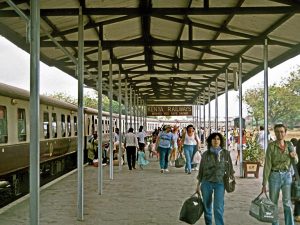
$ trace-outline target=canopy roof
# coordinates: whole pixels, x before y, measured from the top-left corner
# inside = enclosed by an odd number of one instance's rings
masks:
[[[78,21],[79,7],[82,6],[84,17],[84,36],[85,84],[96,89],[98,54],[98,43],[101,39],[103,62],[103,72],[104,82],[108,83],[109,59],[113,60],[113,69],[114,89],[118,89],[118,74],[121,73],[123,93],[126,79],[130,87],[148,104],[192,104],[198,101],[208,103],[208,92],[210,84],[210,99],[214,99],[216,87],[216,78],[218,78],[218,95],[224,93],[225,85],[225,69],[229,72],[229,88],[233,88],[233,73],[237,70],[240,57],[242,58],[242,82],[263,70],[264,65],[263,54],[265,39],[268,44],[268,57],[269,67],[273,67],[300,53],[300,6],[299,1],[286,0],[189,0],[72,0],[41,0],[41,60],[50,66],[54,66],[76,78],[76,66],[78,50]],[[29,52],[29,44],[26,40],[26,23],[4,0],[0,0],[0,34],[23,49]],[[13,2],[29,17],[29,0],[14,0]]]

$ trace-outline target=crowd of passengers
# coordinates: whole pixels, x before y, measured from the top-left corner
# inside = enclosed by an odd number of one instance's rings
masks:
[[[200,128],[198,132],[192,124],[184,127],[165,125],[161,128],[154,129],[149,140],[143,126],[140,126],[139,131],[135,134],[133,128],[129,128],[123,139],[121,155],[119,158],[119,129],[117,129],[114,135],[113,160],[114,165],[119,165],[119,160],[121,157],[121,164],[127,164],[129,170],[136,170],[136,163],[142,170],[149,162],[148,158],[158,157],[159,163],[160,173],[164,174],[169,172],[169,167],[175,166],[175,161],[180,157],[185,158],[185,164],[184,169],[186,174],[190,174],[194,171],[198,171],[196,190],[197,193],[201,193],[204,205],[204,218],[207,225],[212,224],[212,215],[214,215],[215,224],[220,225],[224,224],[223,213],[224,215],[224,186],[223,179],[226,167],[230,167],[231,172],[230,177],[234,179],[234,170],[232,161],[230,155],[230,151],[237,150],[235,165],[239,164],[240,145],[243,151],[247,146],[248,140],[256,141],[265,152],[265,156],[262,187],[261,192],[265,194],[268,190],[270,198],[277,206],[280,192],[281,190],[284,215],[284,220],[286,225],[293,225],[295,221],[300,223],[300,202],[295,201],[294,208],[291,201],[291,186],[294,173],[292,167],[292,163],[297,164],[297,169],[300,174],[300,166],[298,162],[298,156],[300,153],[300,139],[292,138],[290,142],[285,140],[287,129],[283,124],[278,124],[274,126],[274,131],[275,137],[271,136],[269,131],[267,131],[268,143],[267,149],[264,148],[264,141],[265,131],[263,125],[251,132],[242,129],[242,139],[238,128],[232,128],[228,133],[228,137],[226,137],[224,128],[216,130]],[[90,163],[97,159],[97,136],[96,132],[89,141],[89,159]],[[107,144],[103,150],[102,161],[103,165],[109,162],[109,148]],[[145,150],[147,140],[148,138],[148,149],[149,156],[146,157]],[[279,225],[278,221],[274,221],[272,225]],[[227,141],[228,151],[225,147]],[[206,148],[203,142],[206,141]]]

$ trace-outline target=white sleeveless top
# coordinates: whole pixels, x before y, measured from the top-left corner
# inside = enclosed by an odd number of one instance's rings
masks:
[[[195,137],[195,133],[192,134],[192,136],[189,136],[188,133],[186,133],[184,143],[186,145],[197,145],[197,143],[195,139],[197,139],[199,142],[199,139],[197,135]]]

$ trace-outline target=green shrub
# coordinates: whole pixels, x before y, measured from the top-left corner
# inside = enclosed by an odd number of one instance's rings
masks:
[[[254,140],[249,139],[246,143],[246,149],[242,152],[243,156],[243,161],[258,162],[260,162],[261,166],[264,162],[264,158],[265,154],[264,151],[258,143]]]

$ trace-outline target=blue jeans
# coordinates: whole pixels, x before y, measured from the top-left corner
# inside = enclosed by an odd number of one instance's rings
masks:
[[[191,172],[191,166],[193,158],[192,159],[195,147],[195,145],[186,145],[185,143],[184,148],[184,152],[186,159],[185,171],[187,172]]]
[[[160,168],[163,169],[167,169],[168,167],[168,160],[170,152],[170,148],[165,148],[159,147],[160,155]]]
[[[291,193],[291,189],[292,177],[291,172],[271,172],[270,176],[269,177],[269,188],[270,198],[273,203],[278,207],[278,202],[280,190],[282,191],[282,201],[283,205],[284,215],[285,224],[288,225],[294,225],[293,213],[292,212]],[[279,225],[278,221],[272,223],[272,225]]]
[[[213,195],[214,203],[213,201],[214,214],[215,224],[218,225],[224,225],[224,221],[223,217],[224,211],[224,195],[225,191],[223,183],[218,183],[206,181],[202,181],[201,186],[201,191],[203,199],[204,209],[204,214],[205,224],[208,225],[212,225],[212,197]]]

